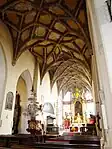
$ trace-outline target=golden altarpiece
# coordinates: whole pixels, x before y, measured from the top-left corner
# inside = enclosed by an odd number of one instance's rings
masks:
[[[87,102],[85,98],[84,99],[84,95],[83,91],[77,88],[74,89],[76,90],[72,93],[71,100],[68,104],[69,108],[69,109],[71,112],[67,114],[67,112],[64,113],[66,113],[65,115],[65,119],[71,120],[70,121],[70,126],[72,129],[77,128],[78,130],[76,131],[80,130],[80,127],[85,126],[86,126],[86,125],[88,121],[86,111],[86,106]]]

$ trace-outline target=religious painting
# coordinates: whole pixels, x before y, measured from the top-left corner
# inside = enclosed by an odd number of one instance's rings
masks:
[[[12,92],[8,92],[6,97],[6,101],[5,108],[7,110],[12,110],[13,102],[14,96]]]
[[[77,101],[75,104],[75,115],[78,115],[78,112],[81,116],[82,114],[82,105],[80,101]]]

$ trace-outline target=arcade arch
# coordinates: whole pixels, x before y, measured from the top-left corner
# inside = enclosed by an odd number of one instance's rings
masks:
[[[23,134],[28,132],[26,131],[27,125],[27,121],[28,119],[22,114],[24,113],[26,108],[27,108],[28,101],[28,97],[29,97],[31,92],[30,92],[32,88],[32,81],[30,73],[28,70],[25,70],[20,76],[17,83],[16,90],[16,97],[14,113],[13,124],[13,132],[11,133],[23,133]]]
[[[6,80],[7,72],[6,61],[2,46],[1,45],[0,43],[0,116],[1,114],[2,107],[4,96],[5,90]]]
[[[40,86],[40,97],[42,101],[43,104],[46,102],[51,100],[51,95],[50,97],[51,92],[50,79],[48,71],[43,78]]]

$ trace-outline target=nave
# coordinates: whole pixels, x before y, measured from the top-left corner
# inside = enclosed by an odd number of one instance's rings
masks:
[[[112,149],[112,120],[111,116],[112,94],[112,70],[111,63],[112,51],[111,53],[112,46],[111,41],[112,37],[112,25],[111,0],[0,0],[0,146],[3,148],[69,148],[76,148]]]

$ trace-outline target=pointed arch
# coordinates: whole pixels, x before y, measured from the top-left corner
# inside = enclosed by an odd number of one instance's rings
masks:
[[[21,75],[19,76],[16,87],[16,92],[15,107],[19,107],[18,109],[16,108],[15,108],[14,112],[13,123],[13,130],[12,130],[14,134],[19,133],[27,133],[26,128],[28,127],[27,124],[28,126],[27,122],[27,118],[25,118],[23,114],[25,110],[27,107],[28,102],[28,98],[30,95],[32,87],[32,82],[31,75],[28,69],[24,70],[26,71],[23,71]],[[19,95],[19,99],[17,98]]]
[[[32,88],[32,80],[31,75],[28,69],[26,69],[20,76],[22,77],[26,84],[28,97],[30,96],[30,92]]]
[[[1,71],[0,76],[0,117],[1,115],[1,114],[3,102],[5,91],[6,82],[7,74],[7,67],[5,54],[3,50],[3,48],[1,42],[0,43],[0,73]]]

